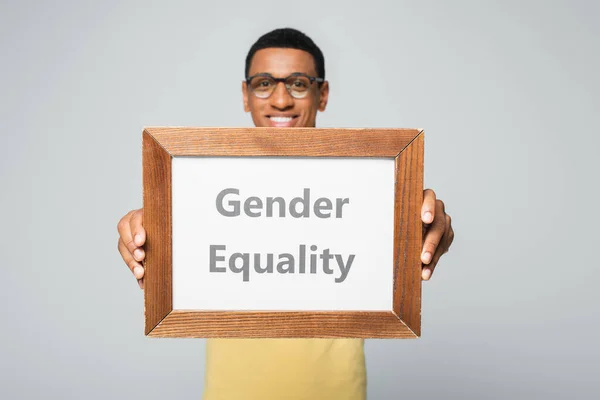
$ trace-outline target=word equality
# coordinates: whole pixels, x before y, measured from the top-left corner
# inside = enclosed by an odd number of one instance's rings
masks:
[[[316,274],[319,269],[326,274],[334,275],[336,269],[340,275],[334,279],[336,283],[341,283],[346,279],[355,258],[355,254],[350,254],[346,259],[340,254],[332,254],[329,249],[322,250],[320,254],[309,252],[307,261],[306,245],[302,244],[298,247],[298,254],[282,253],[277,256],[277,262],[275,266],[275,254],[271,253],[262,254],[258,253],[234,253],[229,255],[227,260],[223,253],[227,250],[226,245],[210,245],[210,273],[227,273],[227,267],[222,265],[223,260],[233,273],[241,274],[244,282],[249,282],[251,269],[258,274],[273,274],[275,271],[280,274],[303,274],[307,273]],[[317,252],[317,245],[310,245],[310,251]]]

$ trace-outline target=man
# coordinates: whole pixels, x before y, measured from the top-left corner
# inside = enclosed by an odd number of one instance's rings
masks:
[[[208,339],[204,400],[227,399],[296,399],[358,400],[366,398],[366,374],[362,339]],[[299,31],[287,28],[275,30],[264,35],[251,47],[246,59],[245,80],[242,84],[244,110],[250,113],[255,126],[292,127],[315,127],[317,113],[326,109],[330,87],[325,79],[324,56],[312,40]],[[448,250],[454,235],[449,217],[445,212],[443,202],[436,199],[435,193],[430,189],[424,191],[424,201],[421,212],[422,221],[426,225],[422,255],[423,268],[422,279],[429,280],[441,255]],[[132,210],[119,221],[118,230],[120,235],[118,249],[143,290],[143,268],[145,233],[143,226],[143,210]]]

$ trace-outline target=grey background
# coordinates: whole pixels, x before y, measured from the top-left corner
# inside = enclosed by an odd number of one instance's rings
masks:
[[[426,185],[435,189],[452,216],[457,239],[423,292],[423,337],[417,341],[371,340],[366,342],[369,399],[417,398],[510,398],[598,398],[598,255],[598,133],[600,23],[598,1],[419,2],[370,0],[362,3],[247,1],[199,2],[54,2],[2,1],[0,8],[0,126],[1,137],[0,216],[1,316],[0,399],[70,398],[199,399],[203,385],[205,340],[151,339],[143,337],[143,294],[117,254],[116,221],[129,210],[141,206],[141,133],[143,126],[251,126],[251,118],[242,111],[240,88],[246,51],[258,36],[276,27],[292,26],[307,32],[324,51],[331,94],[328,110],[317,119],[320,127],[416,127],[426,129]]]

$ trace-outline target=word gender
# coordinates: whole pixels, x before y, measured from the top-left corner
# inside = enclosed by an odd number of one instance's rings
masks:
[[[325,197],[321,197],[317,199],[311,204],[310,198],[311,193],[309,188],[304,188],[302,197],[295,197],[290,200],[288,205],[283,197],[266,197],[265,201],[259,197],[253,196],[247,198],[242,202],[239,197],[239,189],[233,188],[227,188],[220,191],[216,198],[216,208],[221,215],[228,217],[236,217],[240,216],[242,208],[244,213],[250,217],[259,217],[263,216],[263,211],[266,217],[272,217],[275,215],[281,218],[286,218],[286,211],[289,211],[289,215],[294,218],[309,218],[311,210],[317,218],[329,218],[335,215],[335,218],[342,218],[343,210],[343,206],[349,203],[350,198],[336,198],[335,201]]]

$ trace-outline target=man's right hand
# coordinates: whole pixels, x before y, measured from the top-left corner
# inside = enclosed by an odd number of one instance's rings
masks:
[[[141,263],[145,257],[145,253],[143,248],[146,238],[146,233],[143,227],[143,209],[131,211],[121,218],[117,226],[119,234],[118,249],[124,261],[137,280],[140,288],[143,289],[144,285],[143,281],[144,269]]]

